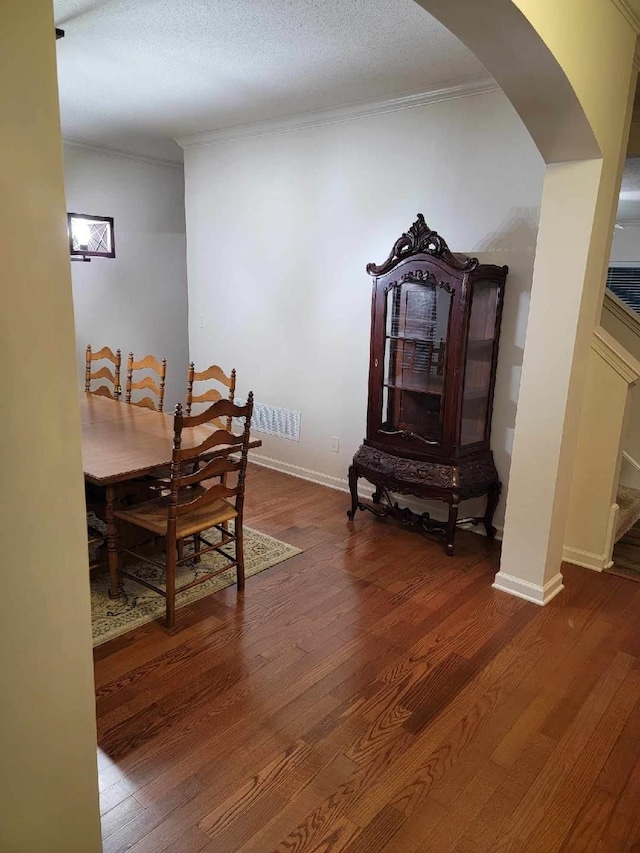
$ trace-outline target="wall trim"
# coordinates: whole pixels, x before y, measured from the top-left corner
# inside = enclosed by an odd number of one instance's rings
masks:
[[[633,311],[618,297],[614,293],[610,292],[606,288],[605,292],[604,307],[607,310],[635,334],[640,337],[640,317]]]
[[[595,571],[600,572],[611,567],[614,562],[612,558],[613,548],[615,544],[615,535],[617,528],[617,524],[619,511],[619,507],[617,503],[612,503],[610,510],[606,535],[607,553],[603,554],[598,554],[567,546],[563,546],[563,561]]]
[[[632,356],[610,335],[601,327],[595,327],[592,337],[591,349],[595,352],[619,375],[632,387],[640,378],[640,363]]]
[[[597,554],[579,549],[565,546],[563,549],[563,561],[597,572],[601,572],[605,569],[609,568],[613,565],[613,561],[603,554]]]
[[[128,159],[133,161],[162,166],[182,170],[184,167],[182,162],[175,161],[152,156],[139,154],[116,148],[87,142],[77,139],[69,137],[63,137],[62,140],[64,146],[74,149],[85,150],[106,156],[113,156]]]
[[[242,140],[288,133],[310,128],[360,119],[386,113],[426,106],[435,103],[501,91],[492,77],[479,77],[456,85],[429,91],[392,98],[377,99],[349,104],[332,108],[299,113],[281,118],[239,125],[177,137],[175,141],[184,149],[211,146]]]
[[[564,589],[562,574],[559,573],[543,586],[537,585],[500,571],[498,572],[492,585],[495,589],[526,600],[541,606],[545,605]]]
[[[640,35],[640,20],[634,11],[630,7],[625,0],[612,0],[613,5],[616,7],[637,35]]]
[[[346,478],[341,478],[326,474],[322,472],[311,469],[253,452],[250,453],[249,461],[263,467],[293,476],[311,482],[341,491],[345,492],[349,492],[348,482]],[[372,487],[369,495],[364,494],[365,490],[363,492],[364,496],[369,496],[374,492]]]

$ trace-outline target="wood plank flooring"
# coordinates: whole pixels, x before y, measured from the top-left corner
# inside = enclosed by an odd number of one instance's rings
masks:
[[[640,850],[640,586],[626,579],[565,566],[565,591],[544,609],[491,589],[500,546],[472,533],[459,533],[456,558],[446,558],[440,543],[360,513],[352,525],[346,519],[348,495],[253,466],[249,467],[246,524],[303,548],[305,553],[248,580],[243,599],[231,588],[178,611],[176,628],[169,633],[155,622],[95,650],[101,799],[105,853],[410,853],[621,853]]]

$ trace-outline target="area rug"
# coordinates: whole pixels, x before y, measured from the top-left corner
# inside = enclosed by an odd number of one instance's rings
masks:
[[[124,590],[118,600],[111,600],[108,595],[109,583],[108,569],[99,568],[91,572],[91,594],[93,645],[98,646],[144,624],[165,616],[165,598],[124,577]],[[300,549],[250,528],[244,527],[245,577],[249,578],[300,553]],[[179,594],[176,599],[176,608],[182,607],[231,585],[236,581],[235,567],[223,573]],[[200,563],[187,564],[178,568],[176,583],[178,587],[225,565],[225,559],[214,551],[203,556]],[[159,586],[164,586],[163,572],[143,562],[128,566],[129,571],[155,583]],[[233,545],[225,547],[232,549]]]

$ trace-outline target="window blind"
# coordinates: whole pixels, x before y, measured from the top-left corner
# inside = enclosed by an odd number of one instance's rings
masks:
[[[609,267],[606,282],[607,287],[632,310],[640,314],[640,266],[634,267]]]

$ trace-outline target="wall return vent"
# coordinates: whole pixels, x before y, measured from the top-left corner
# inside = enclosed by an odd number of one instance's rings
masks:
[[[255,402],[251,426],[251,432],[258,432],[293,441],[300,441],[300,424],[301,412]],[[246,401],[235,400],[238,405],[244,405]],[[237,426],[242,427],[242,421],[238,421]]]

